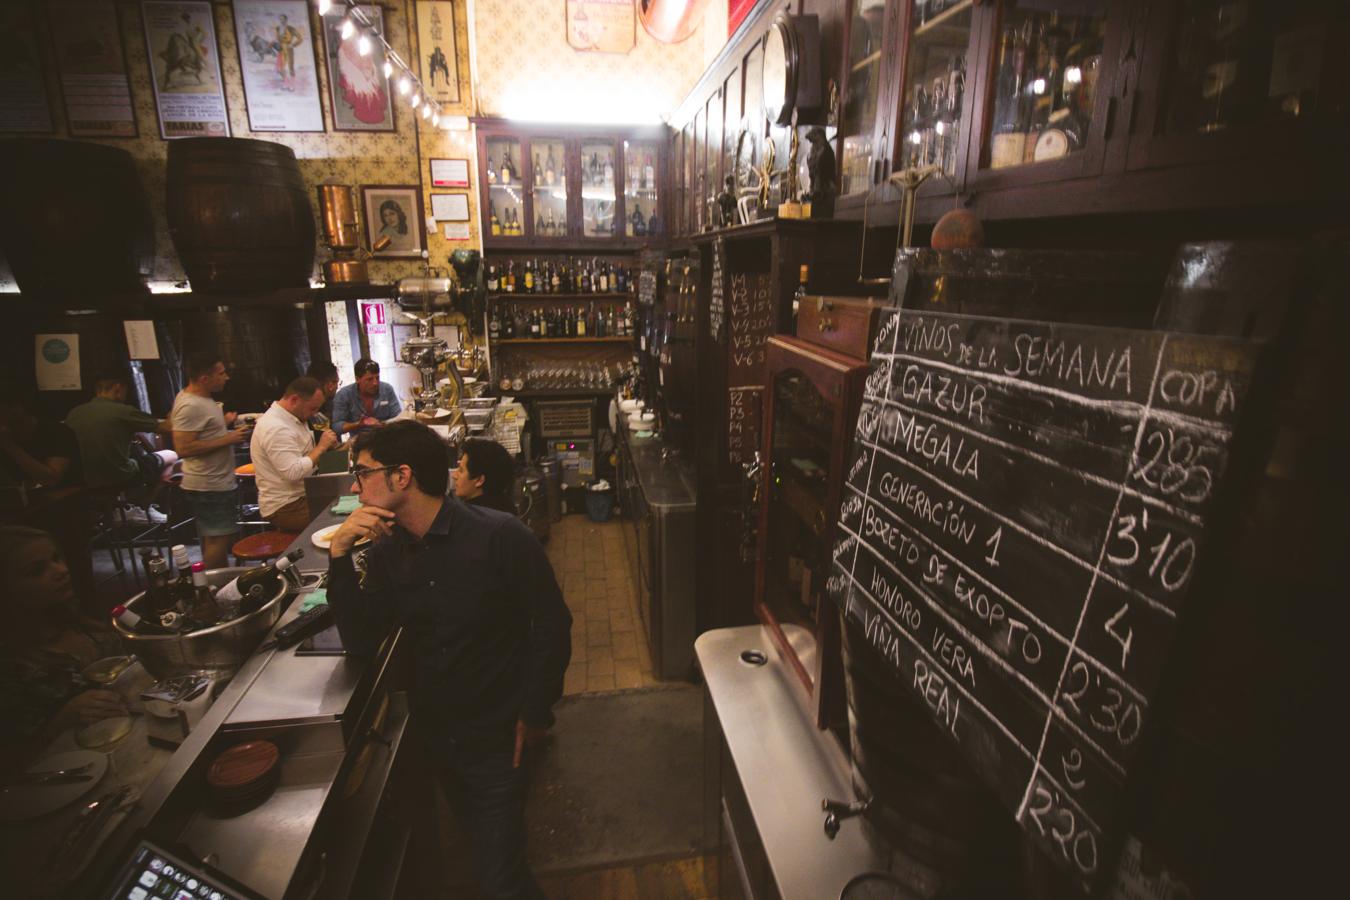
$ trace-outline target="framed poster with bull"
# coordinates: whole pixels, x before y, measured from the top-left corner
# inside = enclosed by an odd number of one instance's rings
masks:
[[[315,36],[311,28],[307,0],[233,0],[236,40],[250,130],[257,132],[324,132],[324,125],[318,82]]]
[[[158,0],[143,0],[141,7],[161,134],[164,139],[191,137],[229,137],[230,131],[211,2],[162,2]]]

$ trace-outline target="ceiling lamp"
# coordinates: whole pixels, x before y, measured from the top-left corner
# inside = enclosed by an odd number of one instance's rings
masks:
[[[351,38],[355,32],[356,28],[355,24],[349,15],[343,19],[341,24],[340,33],[342,40],[347,40]]]
[[[708,0],[638,0],[639,17],[645,30],[656,40],[663,43],[679,43],[688,38],[702,23]]]
[[[319,15],[322,16],[326,15],[330,10],[332,6],[331,0],[317,0],[317,7]]]
[[[411,83],[407,75],[405,74],[398,80],[398,90],[400,94],[406,96],[410,89]]]
[[[360,35],[357,45],[358,52],[360,56],[368,56],[372,50],[370,38],[367,33],[363,31]]]

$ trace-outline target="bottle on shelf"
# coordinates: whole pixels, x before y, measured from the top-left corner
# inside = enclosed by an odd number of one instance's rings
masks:
[[[621,293],[627,293],[629,284],[628,267],[619,267],[617,271],[617,277],[616,292]]]
[[[124,605],[118,605],[111,609],[110,616],[128,630],[138,634],[166,636],[179,633],[149,618],[141,616],[129,609]]]
[[[494,201],[489,200],[489,210],[490,232],[492,236],[499,236],[503,233],[502,224],[498,217]]]
[[[530,313],[530,337],[536,339],[541,337],[541,324],[538,311],[534,311]]]
[[[641,189],[649,189],[655,187],[655,179],[653,158],[651,153],[647,152],[644,156],[643,171],[641,185]]]
[[[600,293],[604,293],[608,292],[609,286],[607,264],[603,262],[598,262],[596,266],[598,274],[598,282],[595,287],[596,292]]]
[[[809,278],[809,264],[801,264],[799,271],[799,283],[794,293],[792,305],[793,333],[796,334],[796,326],[798,319],[800,306],[807,295]]]
[[[489,263],[486,272],[486,286],[488,291],[494,293],[499,291],[500,285],[500,279],[497,267],[495,263]]]
[[[504,149],[504,154],[500,169],[500,178],[502,185],[510,184],[516,177],[516,172],[515,167],[511,160],[510,147],[508,144]]]
[[[1024,117],[1023,90],[1023,68],[1026,57],[1025,33],[1019,28],[1009,27],[1002,33],[995,91],[995,109],[990,148],[990,168],[1000,168],[1021,164],[1025,150],[1027,123]]]
[[[494,306],[493,310],[490,316],[488,326],[489,338],[494,341],[501,338],[501,310],[499,306]]]
[[[302,548],[296,548],[266,565],[249,569],[222,587],[216,594],[216,601],[226,609],[237,609],[236,615],[247,615],[260,608],[275,595],[282,585],[286,572],[305,554]]]
[[[532,158],[533,165],[532,170],[532,175],[533,183],[537,185],[543,176],[539,154],[535,151]]]
[[[534,293],[536,284],[532,261],[528,260],[524,264],[523,281],[524,293]]]
[[[550,263],[550,275],[549,280],[551,293],[558,293],[562,292],[562,279],[560,271],[561,266],[557,263]]]
[[[554,159],[552,144],[549,147],[545,162],[544,175],[545,184],[552,185],[555,183],[557,170],[555,158]]]
[[[486,174],[485,176],[488,184],[494,184],[498,182],[497,174],[492,157],[489,153],[486,169]]]

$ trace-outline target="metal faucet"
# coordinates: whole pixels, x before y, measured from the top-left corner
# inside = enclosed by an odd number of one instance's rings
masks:
[[[850,802],[838,801],[827,798],[822,799],[821,804],[822,810],[828,812],[822,827],[828,839],[833,840],[837,836],[843,820],[865,813],[870,806],[871,797]]]

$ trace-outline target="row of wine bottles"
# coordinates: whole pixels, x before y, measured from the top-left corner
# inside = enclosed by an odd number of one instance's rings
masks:
[[[486,275],[488,293],[523,293],[536,294],[559,293],[628,293],[633,283],[631,269],[605,260],[596,259],[578,261],[571,258],[560,260],[531,258],[518,262],[514,259],[501,263],[489,263]]]
[[[169,635],[190,633],[250,614],[260,608],[277,593],[285,573],[303,554],[303,549],[296,549],[267,565],[251,568],[219,588],[208,584],[203,563],[190,563],[185,545],[175,545],[171,551],[173,567],[162,557],[152,552],[145,556],[145,566],[149,580],[141,615],[123,606],[115,607],[112,614],[124,627],[141,634]]]
[[[632,314],[631,303],[622,309],[613,305],[606,307],[590,303],[587,307],[573,306],[527,311],[500,304],[493,309],[489,321],[489,334],[492,339],[584,337],[625,337],[631,332]]]
[[[626,185],[628,190],[652,190],[656,188],[656,172],[653,152],[647,149],[639,160],[637,152],[627,154]],[[549,144],[542,160],[537,149],[533,155],[533,182],[536,187],[560,184],[565,180],[564,162],[554,153],[555,145]],[[489,151],[485,175],[488,184],[508,185],[521,183],[525,177],[511,157],[511,144],[504,145],[502,157],[498,160]],[[612,151],[603,153],[593,150],[588,159],[582,158],[581,174],[584,184],[592,186],[614,184],[614,161]]]

